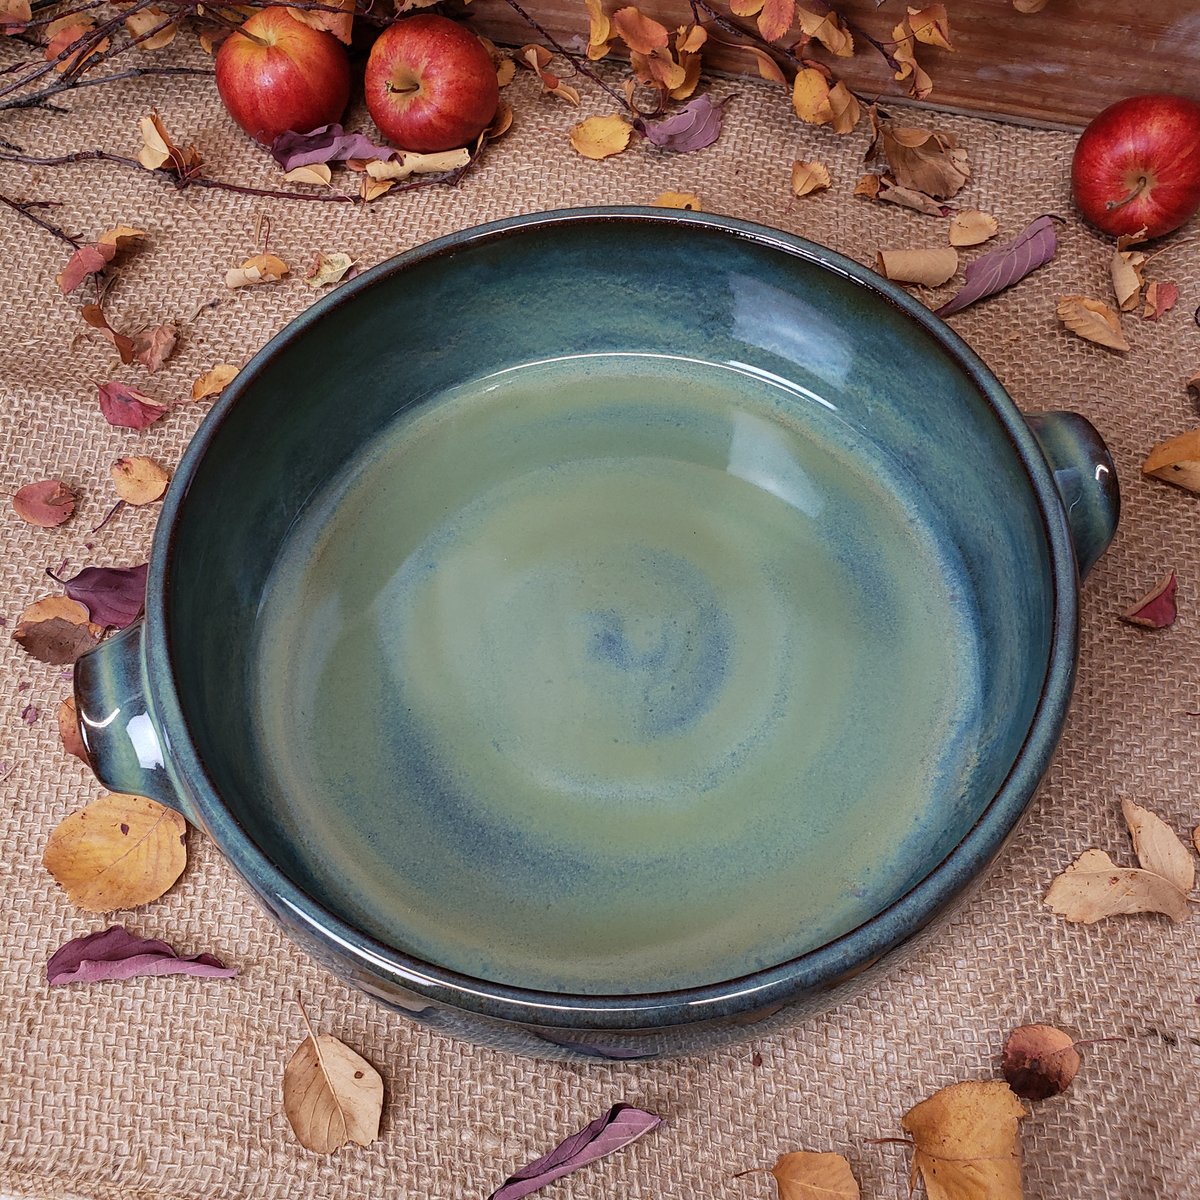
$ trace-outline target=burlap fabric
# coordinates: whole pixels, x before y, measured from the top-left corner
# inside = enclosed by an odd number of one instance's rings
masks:
[[[1133,863],[1118,804],[1123,794],[1148,802],[1182,833],[1200,823],[1196,598],[1200,585],[1196,500],[1138,475],[1142,456],[1155,441],[1197,423],[1182,381],[1200,365],[1200,268],[1181,234],[1167,244],[1152,273],[1181,283],[1181,304],[1159,324],[1126,318],[1133,351],[1122,357],[1067,334],[1054,316],[1060,294],[1108,295],[1108,245],[1073,218],[1066,181],[1072,137],[972,119],[945,118],[970,151],[973,179],[957,200],[996,213],[1007,236],[1043,212],[1065,216],[1058,258],[1015,289],[952,319],[1025,408],[1069,406],[1093,419],[1112,447],[1125,489],[1121,532],[1085,586],[1079,686],[1061,751],[1020,832],[989,879],[937,934],[891,973],[802,1025],[707,1057],[657,1064],[562,1066],[470,1047],[414,1027],[316,968],[267,920],[202,835],[191,835],[186,874],[162,901],[117,918],[190,954],[207,949],[242,969],[233,982],[167,978],[49,990],[44,963],[61,941],[105,925],[72,907],[40,863],[54,823],[101,792],[84,767],[60,751],[53,715],[69,679],[0,640],[3,781],[0,814],[0,1188],[22,1197],[476,1197],[620,1098],[655,1110],[667,1124],[631,1149],[553,1186],[559,1198],[769,1196],[770,1177],[730,1178],[794,1148],[829,1148],[848,1155],[869,1198],[904,1195],[908,1153],[867,1139],[898,1134],[901,1112],[946,1083],[994,1076],[1004,1033],[1022,1021],[1057,1022],[1085,1037],[1123,1037],[1087,1050],[1082,1074],[1066,1096],[1035,1105],[1024,1126],[1026,1195],[1048,1200],[1181,1198],[1200,1195],[1195,1082],[1200,1064],[1198,925],[1148,916],[1069,926],[1042,904],[1050,879],[1090,845]],[[491,218],[566,205],[647,202],[666,189],[696,191],[706,209],[761,221],[817,239],[868,264],[880,248],[945,244],[945,221],[852,198],[867,134],[842,138],[798,125],[782,92],[751,82],[718,85],[732,99],[720,142],[703,152],[675,157],[641,146],[605,163],[583,161],[565,138],[579,113],[537,92],[527,77],[510,90],[516,125],[457,189],[431,188],[357,207],[172,189],[158,178],[116,167],[4,168],[5,194],[61,202],[48,216],[87,238],[121,221],[147,229],[145,244],[118,270],[107,308],[119,328],[174,318],[182,323],[181,349],[160,376],[120,367],[53,284],[68,248],[10,212],[3,219],[3,490],[58,474],[83,493],[77,516],[58,531],[31,529],[3,506],[2,613],[10,629],[26,602],[51,590],[42,568],[142,562],[156,512],[128,509],[99,533],[89,533],[112,503],[109,463],[133,452],[174,464],[207,407],[186,403],[142,434],[109,427],[96,408],[93,383],[116,375],[164,399],[186,399],[192,378],[222,359],[240,363],[315,298],[298,277],[318,249],[348,251],[367,266],[429,238]],[[0,134],[34,154],[98,147],[134,154],[137,119],[156,104],[176,138],[198,144],[212,176],[278,187],[279,173],[225,118],[209,80],[144,80],[72,96],[68,116],[34,112],[6,117]],[[281,1069],[302,1036],[297,989],[321,1027],[354,1045],[385,1073],[388,1097],[379,1141],[320,1159],[297,1146],[281,1110]],[[1146,634],[1118,622],[1117,613],[1171,567],[1179,571],[1182,617],[1172,630]],[[227,293],[223,273],[253,251],[257,215],[270,215],[271,245],[298,273],[280,285]],[[834,188],[801,201],[789,197],[789,169],[795,157],[827,162]],[[584,113],[608,111],[607,99],[585,82]]]

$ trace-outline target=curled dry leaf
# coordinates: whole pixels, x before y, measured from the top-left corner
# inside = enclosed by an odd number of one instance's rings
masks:
[[[954,248],[940,248],[929,249],[880,251],[877,258],[878,270],[890,280],[935,288],[948,281],[958,269],[958,255]]]
[[[283,1080],[283,1100],[285,1113],[297,1138],[304,1147],[318,1154],[329,1154],[351,1141],[363,1146],[368,1145],[378,1136],[384,1089],[381,1076],[368,1061],[333,1036],[315,1033],[304,1014],[309,1036],[294,1053],[285,1068]]]
[[[1130,311],[1138,306],[1142,287],[1144,282],[1143,272],[1146,256],[1142,251],[1114,250],[1110,263],[1110,273],[1114,292],[1120,311]]]
[[[44,528],[56,527],[68,520],[75,510],[78,496],[59,479],[47,479],[25,485],[18,489],[12,497],[13,507],[19,517],[29,524]]]
[[[1179,295],[1179,288],[1175,283],[1167,281],[1154,281],[1147,285],[1145,297],[1145,305],[1142,315],[1144,319],[1158,320],[1177,303]]]
[[[164,496],[170,477],[169,471],[153,460],[145,456],[119,457],[109,469],[118,496],[131,505],[138,506],[156,502]]]
[[[900,187],[890,175],[869,173],[859,178],[854,190],[854,195],[895,204],[934,216],[943,217],[949,215],[950,209],[934,200],[924,193],[908,188]]]
[[[1017,1096],[1028,1099],[1039,1100],[1060,1094],[1071,1084],[1081,1064],[1081,1058],[1075,1047],[1075,1040],[1063,1030],[1049,1025],[1033,1024],[1020,1026],[1012,1030],[1005,1041],[1002,1053],[1002,1068],[1006,1081]]]
[[[352,40],[352,26],[355,9],[354,0],[324,0],[325,8],[305,10],[290,7],[285,10],[295,19],[315,29],[327,31],[346,45],[350,45]],[[340,11],[328,11],[333,8]]]
[[[907,7],[908,22],[915,38],[919,42],[953,52],[946,6],[940,2],[919,9]]]
[[[283,260],[273,254],[263,253],[247,259],[240,268],[229,269],[225,278],[226,286],[231,289],[279,281],[288,273],[289,268]]]
[[[662,193],[652,202],[653,206],[678,209],[690,211],[702,211],[701,201],[698,196],[692,193],[667,191]]]
[[[238,373],[239,368],[232,364],[224,363],[219,363],[194,381],[191,388],[191,400],[198,401],[214,397],[219,395]]]
[[[810,67],[806,67],[798,71],[792,86],[793,109],[801,120],[814,125],[830,125],[837,134],[847,134],[854,129],[862,112],[856,99],[841,81],[832,86],[822,72]]]
[[[622,152],[628,145],[632,130],[631,124],[618,114],[590,117],[572,128],[569,135],[572,147],[585,158],[600,160]]]
[[[88,276],[99,273],[115,255],[115,247],[104,247],[88,244],[80,247],[73,252],[65,267],[55,278],[62,294],[66,295],[75,290]]]
[[[111,425],[134,429],[144,429],[165,415],[169,409],[149,396],[120,382],[114,381],[98,386],[97,395],[102,414]]]
[[[313,266],[304,277],[304,281],[309,287],[317,288],[333,285],[340,282],[353,272],[356,262],[347,254],[339,252],[330,254],[318,252]]]
[[[57,715],[57,721],[60,738],[65,752],[77,758],[90,768],[92,764],[80,732],[76,703],[73,696],[68,696],[60,704]]]
[[[936,316],[945,317],[961,310],[981,299],[989,297],[1011,286],[1053,258],[1058,247],[1053,218],[1042,216],[1033,221],[1013,240],[997,247],[969,263],[965,269],[965,285],[951,300],[936,310]]]
[[[332,181],[332,171],[327,163],[316,163],[309,165],[304,165],[285,172],[284,179],[289,182],[315,185],[320,186],[329,186]]]
[[[22,613],[13,634],[13,639],[37,660],[53,665],[68,665],[74,663],[81,655],[95,646],[103,635],[103,628],[91,622],[86,608],[81,604],[65,596],[48,596],[33,602]]]
[[[779,1200],[859,1200],[861,1193],[847,1159],[840,1154],[805,1151],[783,1154],[771,1169],[778,1187]]]
[[[519,60],[534,71],[542,82],[544,92],[554,95],[574,106],[578,106],[580,102],[578,90],[567,84],[555,73],[548,69],[553,57],[547,48],[539,44],[528,44],[520,49]]]
[[[606,57],[610,50],[615,36],[611,19],[604,11],[602,0],[585,0],[586,6],[589,16],[589,30],[587,56],[590,61],[598,61]]]
[[[181,815],[151,799],[114,792],[67,816],[51,833],[43,857],[43,864],[67,893],[73,903],[92,913],[140,906],[161,897],[176,881],[186,866],[186,823]]]
[[[662,149],[683,153],[702,149],[714,143],[720,134],[723,122],[722,105],[715,103],[707,93],[688,102],[676,114],[657,120],[639,120],[636,127],[652,144]]]
[[[796,5],[796,17],[802,31],[807,37],[820,43],[832,54],[839,57],[851,57],[854,53],[854,45],[852,36],[843,19],[835,11],[815,12],[802,5]]]
[[[1056,913],[1071,922],[1090,923],[1115,915],[1153,912],[1161,913],[1178,922],[1187,918],[1189,907],[1185,894],[1170,881],[1151,871],[1117,866],[1105,852],[1090,848],[1053,881],[1044,902]]]
[[[208,953],[182,958],[164,941],[136,936],[120,925],[72,939],[60,947],[47,961],[47,982],[51,986],[129,979],[139,976],[177,974],[218,978],[237,976],[237,968],[226,968],[218,959]]]
[[[916,60],[915,51],[916,39],[907,15],[903,21],[894,27],[892,34],[891,56],[896,66],[894,77],[898,82],[907,82],[908,94],[915,99],[923,100],[931,93],[933,85],[931,78]]]
[[[86,608],[91,621],[103,627],[125,628],[141,614],[144,604],[148,563],[126,568],[88,567],[67,580],[60,580],[68,597]]]
[[[832,181],[828,170],[823,163],[797,160],[793,164],[791,174],[791,189],[794,196],[801,197],[830,187]]]
[[[1060,297],[1057,307],[1059,318],[1070,331],[1087,340],[1120,352],[1126,352],[1131,348],[1123,334],[1118,315],[1104,302],[1078,295]]]
[[[1177,587],[1176,573],[1172,571],[1165,576],[1147,593],[1120,614],[1121,620],[1144,628],[1155,629],[1166,628],[1173,624],[1177,616],[1177,610],[1175,598]]]
[[[990,1200],[1019,1200],[1022,1195],[1019,1121],[1028,1114],[1006,1082],[996,1080],[960,1082],[942,1089],[904,1114],[901,1124],[914,1140],[913,1176],[920,1172],[929,1200],[963,1200],[967,1197]]]
[[[1194,493],[1200,493],[1200,429],[1194,429],[1161,442],[1154,447],[1143,463],[1142,470],[1144,474],[1172,483]]]
[[[959,146],[955,135],[921,128],[895,125],[889,122],[881,126],[882,147],[891,172],[898,184],[924,193],[937,199],[948,199],[960,191],[970,177],[970,168],[966,149]]]
[[[1192,858],[1185,845],[1163,820],[1150,810],[1128,799],[1122,798],[1122,811],[1131,835],[1135,853],[1141,867],[1160,876],[1185,893],[1195,886],[1195,870]]]
[[[1050,0],[1013,0],[1013,9],[1024,14],[1033,14],[1042,11]]]
[[[448,151],[429,153],[421,153],[408,151],[400,152],[391,161],[371,160],[365,164],[365,171],[372,179],[398,181],[408,178],[414,174],[441,174],[467,166],[471,160],[470,151],[465,147]]]
[[[283,132],[273,140],[270,152],[275,161],[286,171],[309,165],[348,161],[352,159],[371,159],[388,160],[396,153],[392,148],[377,145],[360,133],[347,133],[339,123],[319,127],[307,133]]]
[[[32,10],[30,0],[0,0],[0,36],[10,36],[24,31],[32,19]]]
[[[202,161],[195,147],[180,148],[172,140],[156,111],[139,120],[138,128],[143,140],[143,146],[137,156],[139,163],[148,170],[162,169],[173,173],[181,180],[193,177],[199,172]]]
[[[109,323],[100,305],[93,303],[82,306],[80,313],[85,323],[101,332],[104,337],[111,342],[116,349],[122,362],[127,365],[133,362],[137,349],[132,338],[114,329]]]
[[[173,323],[166,323],[142,330],[132,335],[133,361],[139,362],[152,374],[160,370],[174,351],[178,338],[178,331]]]
[[[951,217],[949,232],[949,242],[954,247],[967,247],[981,244],[997,234],[998,230],[998,222],[994,216],[975,210],[964,210]]]
[[[125,19],[124,24],[131,38],[143,38],[137,44],[142,50],[155,50],[164,48],[174,40],[178,30],[178,21],[170,19],[172,15],[155,5],[131,12]]]

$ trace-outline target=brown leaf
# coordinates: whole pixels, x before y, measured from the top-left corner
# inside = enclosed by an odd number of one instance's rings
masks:
[[[579,106],[580,96],[577,89],[567,84],[556,74],[547,69],[550,57],[544,46],[530,45],[522,48],[521,59],[536,72],[542,83],[544,92],[554,95],[574,106]]]
[[[103,270],[115,255],[116,247],[88,244],[80,247],[73,252],[65,267],[55,278],[63,295],[71,293],[90,275],[96,274]]]
[[[861,176],[855,186],[853,194],[871,199],[878,199],[882,186],[882,176],[875,173],[868,173]]]
[[[53,665],[66,665],[74,663],[79,656],[94,647],[103,635],[103,628],[90,622],[87,608],[65,596],[52,595],[35,601],[22,612],[13,635],[14,640],[37,660]]]
[[[152,374],[160,370],[174,351],[178,338],[178,332],[173,322],[144,329],[132,335],[133,360],[145,366],[148,372]]]
[[[898,186],[889,175],[866,174],[861,178],[855,188],[854,194],[863,196],[883,202],[891,203],[930,215],[941,217],[947,215],[948,209],[924,193],[910,188]]]
[[[839,1154],[804,1151],[783,1154],[770,1170],[778,1185],[779,1200],[859,1200],[861,1192],[846,1158]]]
[[[1153,872],[1140,869],[1118,867],[1105,852],[1090,848],[1053,881],[1044,902],[1057,914],[1072,922],[1091,923],[1112,915],[1160,912],[1178,923],[1187,917],[1190,908],[1185,894],[1172,883]]]
[[[232,364],[220,363],[197,378],[193,383],[191,389],[191,400],[198,401],[214,397],[219,395],[238,373],[239,368]]]
[[[145,231],[139,228],[123,225],[119,225],[102,233],[97,240],[97,245],[103,247],[110,246],[121,250],[126,242],[137,240],[145,236]]]
[[[45,32],[48,42],[43,55],[47,62],[52,62],[71,47],[94,32],[96,23],[89,18],[78,15],[68,15],[48,23]],[[107,36],[87,47],[83,46],[54,65],[55,72],[62,73],[73,70],[92,56],[106,52],[112,43]]]
[[[901,1124],[914,1139],[913,1177],[919,1172],[930,1200],[1021,1200],[1021,1153],[1018,1122],[1028,1114],[1006,1082],[995,1080],[962,1082],[942,1089],[904,1114]]]
[[[776,41],[784,37],[792,25],[797,9],[795,0],[764,0],[757,17],[758,30],[762,38],[768,42]]]
[[[648,55],[657,50],[664,49],[668,46],[669,33],[666,27],[657,21],[646,16],[636,6],[628,6],[617,10],[612,14],[611,21],[612,26],[631,51]]]
[[[352,40],[352,26],[355,9],[354,0],[322,0],[328,7],[342,10],[338,12],[315,10],[286,9],[290,15],[297,20],[315,29],[328,31],[344,44],[350,45]]]
[[[777,62],[761,49],[752,45],[747,45],[742,48],[753,56],[759,76],[768,81],[787,87],[787,79]]]
[[[633,128],[621,115],[614,115],[590,117],[572,128],[569,135],[572,147],[585,158],[600,160],[622,152],[627,147]]]
[[[201,158],[193,145],[181,150],[173,141],[155,110],[150,115],[139,120],[138,127],[143,140],[143,146],[136,157],[142,166],[149,170],[164,169],[176,174],[181,180],[195,176],[201,165]]]
[[[286,1066],[283,1079],[283,1100],[285,1113],[297,1138],[304,1147],[318,1154],[329,1154],[351,1141],[366,1147],[378,1136],[383,1099],[383,1080],[371,1064],[335,1037],[325,1034],[317,1035],[309,1024],[309,1036],[294,1053]]]
[[[318,288],[335,284],[341,282],[354,267],[355,263],[351,256],[341,252],[329,254],[319,251],[312,268],[304,277],[304,282],[311,287]]]
[[[80,732],[76,703],[73,696],[68,696],[60,704],[57,716],[58,728],[64,751],[77,758],[90,768],[91,762]]]
[[[1117,314],[1107,304],[1084,296],[1065,296],[1060,298],[1057,307],[1058,315],[1068,329],[1087,340],[1121,352],[1127,352],[1131,347],[1124,337]]]
[[[908,23],[917,41],[950,51],[954,49],[950,40],[949,22],[945,5],[941,3],[934,3],[922,9],[907,7]]]
[[[1200,429],[1193,429],[1157,444],[1147,457],[1142,466],[1142,473],[1167,481],[1194,493],[1200,493]]]
[[[702,211],[701,203],[699,197],[692,193],[667,191],[662,193],[652,202],[653,206],[679,209],[690,211]]]
[[[861,114],[861,110],[858,100],[841,80],[829,90],[829,104],[833,115],[832,128],[836,134],[849,134],[856,126]]]
[[[61,525],[71,516],[75,509],[77,497],[60,479],[48,479],[22,486],[12,497],[13,506],[18,516],[29,524],[44,528],[51,528]]]
[[[225,282],[227,287],[231,289],[279,281],[288,273],[289,269],[285,261],[272,254],[264,253],[253,256],[244,262],[240,268],[231,269],[226,273]]]
[[[843,19],[835,12],[816,13],[799,4],[796,8],[796,16],[802,31],[806,37],[818,41],[834,56],[849,57],[854,54],[854,45],[852,36]]]
[[[30,0],[0,0],[0,36],[10,36],[23,31],[32,19],[32,12]]]
[[[1184,893],[1190,891],[1195,883],[1195,870],[1192,858],[1184,844],[1163,820],[1154,813],[1126,798],[1122,798],[1122,811],[1131,834],[1135,853],[1141,867],[1160,876]]]
[[[880,251],[878,255],[878,270],[890,280],[935,288],[948,281],[958,269],[958,252],[952,248],[933,248],[931,249]]]
[[[791,174],[791,188],[794,195],[800,197],[811,194],[816,191],[828,189],[831,185],[831,178],[828,170],[823,163],[797,160],[793,163]]]
[[[813,68],[806,67],[798,71],[793,81],[792,100],[794,111],[801,120],[814,125],[823,125],[832,123],[834,115],[830,97],[830,85],[823,73]]]
[[[139,48],[145,50],[157,50],[165,47],[173,41],[178,31],[178,21],[169,20],[170,14],[154,4],[146,8],[135,11],[125,18],[124,25],[131,38],[135,39],[149,34],[137,44]]]
[[[502,88],[509,86],[515,77],[516,73],[516,62],[511,56],[505,55],[500,58],[496,65],[497,85]],[[592,47],[589,46],[589,58]]]
[[[1024,14],[1031,14],[1039,12],[1045,7],[1050,0],[1013,0],[1013,6],[1015,10]]]
[[[1041,1100],[1061,1093],[1070,1085],[1082,1062],[1071,1035],[1053,1026],[1034,1024],[1020,1026],[1012,1030],[1005,1041],[1002,1053],[1002,1067],[1005,1078],[1016,1095],[1028,1099]]]
[[[894,76],[897,81],[908,82],[908,95],[919,100],[925,99],[932,90],[932,79],[916,60],[914,48],[916,40],[907,16],[904,20],[893,28],[891,54],[898,66]]]
[[[159,501],[165,493],[171,475],[166,469],[147,456],[119,457],[111,466],[110,472],[118,496],[128,504],[139,506]]]
[[[1179,288],[1175,283],[1168,281],[1154,281],[1147,285],[1145,297],[1145,305],[1142,315],[1144,319],[1158,320],[1177,303],[1179,295]]]
[[[132,338],[114,329],[109,323],[100,305],[95,303],[82,306],[80,312],[85,323],[101,332],[104,337],[111,342],[116,349],[122,362],[127,365],[133,363],[137,348]]]
[[[882,147],[892,173],[899,185],[942,200],[952,197],[965,185],[971,174],[966,149],[959,146],[955,135],[927,129],[884,123],[881,128]]]
[[[1110,263],[1110,273],[1115,296],[1121,311],[1129,311],[1138,306],[1143,282],[1143,266],[1146,260],[1146,255],[1140,251],[1114,250]]]
[[[174,884],[186,866],[186,822],[181,815],[151,799],[114,792],[67,816],[51,833],[42,862],[76,905],[90,912],[104,912],[140,906],[159,898]]]
[[[1166,628],[1173,624],[1177,616],[1177,610],[1175,598],[1177,587],[1176,573],[1172,571],[1162,578],[1153,588],[1120,614],[1121,620],[1144,628],[1155,629]]]
[[[998,233],[998,222],[994,216],[975,210],[962,210],[951,218],[949,234],[950,244],[955,247],[974,246],[987,241]]]

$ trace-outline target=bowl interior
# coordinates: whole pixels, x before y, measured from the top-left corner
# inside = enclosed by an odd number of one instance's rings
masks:
[[[187,726],[212,784],[265,856],[319,903],[398,951],[504,984],[584,994],[645,993],[731,979],[817,948],[881,912],[944,859],[981,815],[1017,758],[1043,689],[1052,631],[1053,584],[1043,520],[1010,437],[953,351],[883,295],[816,254],[706,224],[596,219],[550,222],[476,236],[369,275],[302,317],[240,380],[191,476],[170,549],[166,626]]]

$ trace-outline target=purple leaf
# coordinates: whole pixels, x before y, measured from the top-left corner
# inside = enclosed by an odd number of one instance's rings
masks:
[[[51,572],[46,572],[63,586],[68,597],[83,605],[88,611],[90,620],[97,625],[124,628],[133,622],[142,612],[144,605],[148,564],[125,568],[86,567],[71,579],[61,580]]]
[[[546,1155],[516,1172],[489,1196],[487,1200],[519,1200],[555,1180],[628,1145],[661,1124],[661,1118],[643,1110],[618,1102],[605,1114],[562,1142]]]
[[[188,958],[180,958],[169,944],[157,939],[147,939],[131,934],[122,926],[113,926],[106,930],[70,940],[53,954],[47,964],[48,983],[52,986],[108,980],[122,980],[142,975],[182,974],[222,978],[235,976],[238,969],[226,967],[212,955],[201,954]]]
[[[702,149],[714,143],[721,132],[723,117],[722,108],[705,93],[687,103],[679,112],[656,121],[638,121],[638,128],[651,143],[663,149],[682,153]]]
[[[286,171],[305,165],[360,159],[390,160],[397,154],[393,148],[376,146],[361,133],[347,133],[340,124],[334,123],[302,134],[289,131],[279,134],[272,143],[271,153],[276,162]]]
[[[935,316],[944,317],[961,310],[973,303],[1007,288],[1050,260],[1056,252],[1057,244],[1054,218],[1041,216],[1028,225],[1017,238],[988,252],[966,266],[964,286],[952,299],[935,311]]]

